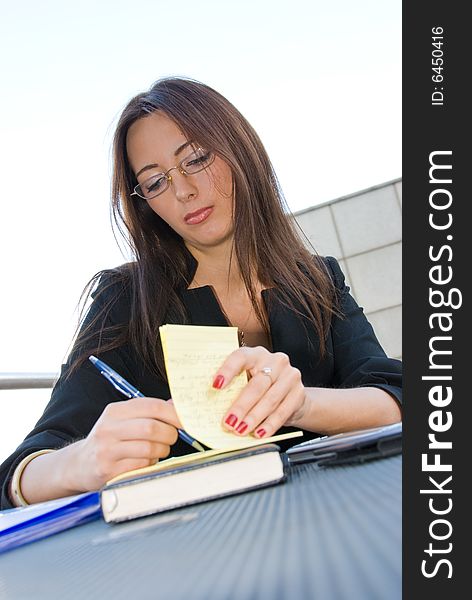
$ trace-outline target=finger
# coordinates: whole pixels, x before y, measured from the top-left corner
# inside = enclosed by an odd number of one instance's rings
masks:
[[[108,430],[110,434],[120,440],[144,440],[163,443],[171,445],[177,441],[178,435],[177,429],[173,426],[163,421],[152,418],[138,418],[136,419],[116,420],[111,423]]]
[[[155,463],[155,460],[141,459],[130,459],[126,459],[120,460],[113,465],[111,469],[106,478],[107,481],[117,476],[129,471],[145,467]]]
[[[152,418],[167,422],[175,427],[181,427],[174,406],[166,401],[158,398],[146,397],[140,397],[122,401],[114,402],[107,405],[102,413],[108,417],[117,419]]]
[[[166,457],[170,452],[170,445],[158,442],[154,442],[146,440],[128,440],[116,444],[111,451],[111,459],[115,462],[125,459],[145,459],[149,461],[155,461],[160,458]]]
[[[274,435],[287,421],[293,412],[295,407],[299,406],[303,400],[304,392],[303,390],[296,389],[289,392],[283,402],[279,404],[277,408],[265,419],[258,424],[255,429],[255,436],[259,438],[268,437]]]
[[[165,401],[165,410],[166,412],[165,421],[170,424],[179,429],[183,429],[182,424],[178,416],[172,399],[168,399],[170,400]]]
[[[249,433],[248,424],[245,417],[251,410],[255,406],[259,403],[264,396],[268,393],[272,386],[272,380],[267,376],[259,372],[249,381],[232,404],[223,418],[223,426],[230,430],[234,430],[242,434]],[[282,393],[279,389],[285,387],[283,381],[276,389],[276,395],[279,390],[280,399],[284,397],[288,390]]]
[[[124,459],[114,463],[114,464],[106,478],[107,482],[115,477],[124,473],[138,469],[144,468],[156,464],[157,461],[154,459],[150,460],[146,459]],[[166,456],[162,457],[166,459]],[[102,483],[106,483],[105,481]]]
[[[214,376],[213,383],[213,387],[217,389],[223,389],[230,383],[233,378],[245,370],[252,373],[260,362],[267,362],[271,354],[266,348],[259,346],[257,347],[243,347],[236,350],[229,355]]]
[[[270,416],[286,398],[292,388],[292,378],[280,378],[274,385],[267,387],[268,384],[262,378],[267,380],[267,376],[257,374],[246,387],[243,392],[231,408],[230,413],[235,413],[241,420],[234,427],[236,433],[246,435],[252,432],[263,421]],[[252,390],[248,389],[253,381],[255,389],[257,387],[265,390],[254,402],[252,398],[242,398],[243,393],[248,394]]]

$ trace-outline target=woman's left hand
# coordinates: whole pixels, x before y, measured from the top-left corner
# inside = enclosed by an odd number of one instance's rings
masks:
[[[243,436],[253,432],[257,438],[272,436],[282,425],[291,425],[301,417],[305,410],[306,397],[300,371],[291,365],[288,355],[278,352],[273,354],[263,347],[242,347],[230,354],[216,374],[213,383],[214,388],[221,389],[227,386],[235,376],[246,370],[251,376],[249,381],[223,418],[223,427]]]

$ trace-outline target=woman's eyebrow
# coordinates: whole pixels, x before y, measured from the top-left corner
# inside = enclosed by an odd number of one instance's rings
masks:
[[[191,140],[189,140],[177,148],[175,152],[174,151],[174,156],[176,156],[183,150],[188,146],[194,142]]]
[[[136,173],[135,177],[137,178],[140,174],[147,170],[159,167],[159,164],[155,163],[153,163],[145,166]],[[174,153],[174,156],[176,156],[181,152],[188,146],[193,143],[191,140],[185,142],[176,149]]]

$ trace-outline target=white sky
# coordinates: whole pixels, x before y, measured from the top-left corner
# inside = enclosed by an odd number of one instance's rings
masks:
[[[115,120],[128,100],[163,75],[186,75],[211,85],[235,104],[258,131],[275,166],[292,212],[401,176],[401,4],[399,0],[340,0],[329,3],[321,0],[240,0],[236,3],[217,0],[166,2],[159,0],[49,0],[0,1],[0,179],[2,184],[0,246],[3,285],[0,297],[0,372],[58,371],[75,327],[75,307],[84,284],[96,271],[125,262],[112,236],[109,218],[110,139]]]

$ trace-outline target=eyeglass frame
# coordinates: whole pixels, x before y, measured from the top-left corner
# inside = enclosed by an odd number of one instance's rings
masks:
[[[133,189],[133,192],[129,195],[131,196],[135,195],[142,199],[147,201],[153,199],[162,194],[169,189],[170,185],[172,181],[172,176],[167,175],[174,169],[178,169],[181,174],[187,176],[196,174],[206,169],[214,162],[215,158],[215,154],[212,150],[207,151],[203,148],[199,146],[193,150],[193,154],[200,150],[204,152],[208,152],[211,156],[211,160],[209,164],[204,166],[196,171],[192,173],[188,173],[182,166],[185,160],[186,160],[190,157],[192,153],[191,153],[185,157],[176,165],[164,172],[161,172],[151,176],[143,181],[143,184],[138,183]],[[163,175],[166,179],[167,183],[166,187],[155,195],[147,198],[143,196],[136,191],[136,188],[141,187],[145,182],[154,177],[159,175]]]

